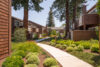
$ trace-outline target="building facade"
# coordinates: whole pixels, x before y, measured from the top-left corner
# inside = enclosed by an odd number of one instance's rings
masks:
[[[46,33],[46,27],[43,26],[36,23],[32,21],[28,21],[28,30],[29,34],[28,37],[32,39],[36,33],[38,36],[38,37],[42,37],[42,34]],[[24,21],[15,17],[12,17],[12,34],[15,34],[14,33],[15,29],[18,28],[23,28],[24,23],[22,22]],[[13,35],[12,35],[12,36],[13,36]]]
[[[11,38],[11,0],[0,0],[0,60],[6,57],[10,54],[10,50]]]
[[[72,34],[71,39],[76,41],[83,40],[88,40],[94,38],[98,37],[97,36],[96,34],[95,27],[97,27],[99,25],[99,21],[100,19],[98,13],[97,15],[96,5],[94,5],[90,10],[86,11],[86,6],[84,6],[82,11],[83,11],[82,15],[80,16],[79,21],[77,27],[77,29],[73,31],[71,31],[71,36]]]

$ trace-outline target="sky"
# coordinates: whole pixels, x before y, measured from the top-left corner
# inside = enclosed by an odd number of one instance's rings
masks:
[[[47,21],[49,11],[51,6],[54,1],[55,0],[46,0],[48,1],[43,1],[45,2],[41,3],[41,6],[45,9],[43,10],[42,11],[38,13],[34,11],[30,10],[32,11],[29,11],[29,20],[33,21],[34,22],[43,26],[45,26]],[[22,9],[15,11],[12,7],[12,16],[22,19],[23,19],[23,9]],[[96,4],[97,0],[93,1],[95,0],[88,0],[87,4],[86,2],[87,8],[88,11],[92,6]],[[54,19],[56,27],[60,27],[63,23],[64,25],[64,21],[62,22],[61,22],[56,18],[54,16]]]

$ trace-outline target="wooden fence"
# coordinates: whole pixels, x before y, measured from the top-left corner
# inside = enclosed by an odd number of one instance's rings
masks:
[[[11,39],[11,0],[0,0],[0,59],[7,57],[10,53],[10,49]]]
[[[71,32],[71,39],[75,41],[86,40],[93,39],[91,38],[96,38],[97,36],[95,31],[85,30],[75,30]]]

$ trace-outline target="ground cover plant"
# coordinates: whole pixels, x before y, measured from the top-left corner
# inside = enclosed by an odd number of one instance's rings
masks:
[[[42,65],[44,64],[39,62],[43,62],[48,58],[51,58],[51,56],[47,56],[49,55],[41,49],[35,42],[30,41],[28,42],[12,42],[12,51],[11,56],[7,57],[4,62],[3,61],[2,67],[42,67],[39,65],[43,64]],[[39,58],[41,57],[39,56],[43,56],[43,58]],[[59,67],[59,65],[55,65],[58,66]],[[42,61],[40,60],[42,59]]]
[[[98,40],[91,39],[91,40],[86,41],[82,40],[84,41],[78,41],[68,40],[56,39],[58,40],[52,39],[48,44],[55,47],[63,50],[70,53],[70,54],[74,55],[79,58],[91,64],[95,67],[99,67],[100,66],[100,62],[99,49],[99,45]]]

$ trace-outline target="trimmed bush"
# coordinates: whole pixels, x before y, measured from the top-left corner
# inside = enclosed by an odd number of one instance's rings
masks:
[[[50,67],[60,67],[57,65],[53,66]]]
[[[78,51],[83,51],[84,49],[84,47],[83,46],[82,46],[75,47],[75,50]]]
[[[20,56],[24,58],[26,54],[25,53],[23,50],[19,50],[14,52],[13,51],[12,56]]]
[[[31,52],[27,54],[25,58],[27,59],[31,56],[35,55],[38,56],[38,53],[35,53]]]
[[[39,67],[35,64],[28,64],[23,67]]]
[[[7,58],[5,58],[7,59],[3,62],[2,67],[23,67],[24,63],[24,61],[23,61],[21,56],[12,56]]]
[[[14,35],[14,40],[17,42],[22,42],[26,41],[26,30],[23,28],[19,28],[15,30]]]
[[[62,45],[60,44],[56,44],[56,48],[62,48]]]
[[[91,51],[94,52],[99,52],[99,45],[97,44],[93,44],[91,47]]]
[[[66,51],[71,52],[75,49],[72,47],[68,47],[67,46]]]
[[[55,59],[51,58],[47,58],[46,60],[45,58],[44,64],[43,62],[44,67],[49,67],[58,65],[57,61]]]
[[[37,64],[37,66],[40,62],[40,61],[37,55],[31,55],[28,59],[27,57],[27,62],[25,63],[30,64]]]

